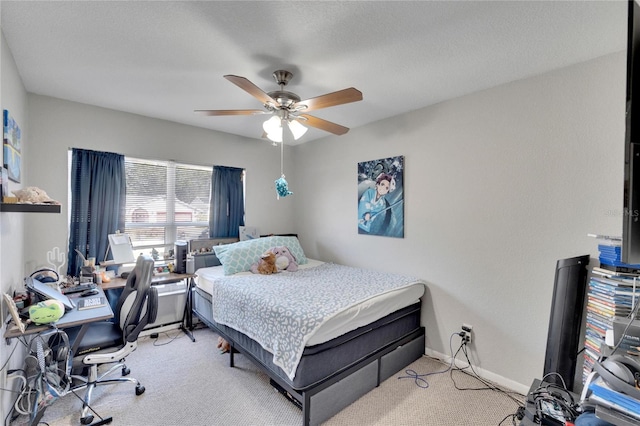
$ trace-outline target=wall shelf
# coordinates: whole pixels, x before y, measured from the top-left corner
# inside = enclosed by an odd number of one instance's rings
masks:
[[[61,209],[61,205],[45,204],[31,204],[9,203],[0,203],[0,212],[15,212],[32,213],[60,213]]]

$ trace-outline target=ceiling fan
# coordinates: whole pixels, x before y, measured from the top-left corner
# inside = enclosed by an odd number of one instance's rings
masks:
[[[263,124],[266,136],[271,140],[277,142],[282,142],[282,123],[287,123],[296,140],[308,130],[302,124],[320,129],[336,135],[346,134],[350,128],[307,114],[307,112],[338,105],[359,101],[363,99],[362,93],[353,87],[303,100],[297,94],[283,90],[293,76],[291,72],[284,70],[278,70],[272,73],[276,83],[280,86],[280,90],[265,92],[246,78],[233,75],[225,75],[224,77],[260,101],[266,109],[224,110],[195,110],[196,113],[211,116],[272,114],[273,116]]]

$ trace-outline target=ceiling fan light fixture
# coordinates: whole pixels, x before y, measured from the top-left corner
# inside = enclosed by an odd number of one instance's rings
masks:
[[[281,132],[281,120],[279,116],[274,115],[263,123],[263,127],[264,131],[268,133],[268,134],[273,133]]]
[[[303,136],[307,131],[308,129],[299,122],[296,120],[292,120],[288,122],[289,126],[289,128],[291,131],[293,135],[295,140],[297,140]]]
[[[278,132],[274,133],[267,133],[267,138],[273,142],[283,143],[282,133],[282,129],[281,128],[278,134]]]
[[[263,128],[266,133],[268,139],[274,142],[283,142],[283,133],[281,123],[281,118],[274,115],[263,123]]]
[[[263,128],[269,140],[276,142],[283,142],[283,136],[282,119],[276,115],[263,122]],[[288,126],[295,140],[299,139],[306,133],[308,129],[296,120],[285,120],[288,124]]]

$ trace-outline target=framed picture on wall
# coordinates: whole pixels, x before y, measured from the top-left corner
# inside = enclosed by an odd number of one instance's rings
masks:
[[[4,200],[4,197],[8,197],[9,195],[9,190],[8,173],[6,168],[2,167],[1,169],[0,167],[0,173],[1,191],[0,201]]]
[[[239,240],[241,241],[258,238],[259,234],[256,227],[243,226],[239,226]]]
[[[404,238],[404,156],[392,157],[358,163],[358,234],[375,235],[399,238]]]
[[[3,152],[4,158],[4,167],[7,169],[8,177],[11,180],[19,183],[21,179],[21,157],[20,153],[13,148],[10,144],[5,143]]]
[[[3,110],[3,144],[4,166],[7,170],[9,179],[19,183],[21,178],[21,131],[19,126],[10,114],[8,110]]]
[[[21,152],[21,132],[20,128],[11,115],[10,115],[8,110],[3,110],[3,135],[4,143],[10,144],[17,152]]]
[[[7,306],[16,327],[23,333],[25,332],[26,326],[21,319],[19,315],[18,309],[15,302],[12,297],[8,294],[4,293],[3,296],[5,302]]]

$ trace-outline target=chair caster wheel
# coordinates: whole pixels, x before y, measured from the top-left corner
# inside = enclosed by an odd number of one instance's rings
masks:
[[[122,370],[122,376],[126,376],[130,374],[130,369],[127,367],[123,367]]]
[[[145,388],[143,385],[137,385],[135,391],[136,395],[138,396],[144,393],[146,389]]]
[[[81,418],[81,424],[86,425],[92,424],[94,417],[93,415],[88,415],[88,416]]]

